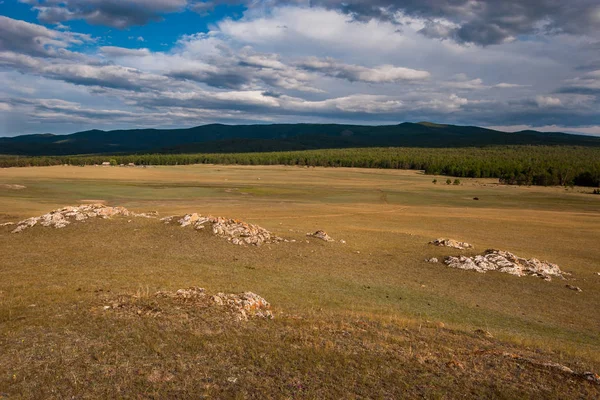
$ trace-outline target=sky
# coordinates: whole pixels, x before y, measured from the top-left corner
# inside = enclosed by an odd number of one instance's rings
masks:
[[[600,135],[600,2],[594,0],[101,0],[0,0],[0,136],[40,133],[64,134],[88,129],[177,128],[206,124],[311,123],[391,124],[420,121],[489,127],[509,131],[532,129]]]

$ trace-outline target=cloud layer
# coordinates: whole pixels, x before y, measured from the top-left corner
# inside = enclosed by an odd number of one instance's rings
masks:
[[[592,131],[600,124],[600,60],[591,49],[600,48],[600,10],[593,1],[575,0],[568,4],[552,0],[512,1],[433,0],[375,1],[350,0],[342,2],[328,0],[294,1],[247,1],[244,15],[236,19],[226,17],[213,23],[209,31],[183,36],[162,51],[152,50],[134,35],[135,48],[118,46],[85,32],[76,32],[0,16],[0,135],[101,127],[184,126],[213,122],[331,122],[392,123],[423,120],[493,126],[555,126]],[[157,0],[19,0],[31,6],[42,23],[51,24],[79,20],[92,24],[120,28],[147,24],[180,12],[208,12],[223,1]],[[241,2],[227,0],[232,6]]]

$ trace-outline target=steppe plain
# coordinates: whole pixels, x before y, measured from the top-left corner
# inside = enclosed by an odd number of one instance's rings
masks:
[[[446,185],[446,179],[412,171],[367,169],[197,165],[161,167],[84,167],[68,166],[0,169],[0,224],[40,215],[64,206],[101,202],[139,212],[157,210],[161,217],[191,213],[235,218],[259,225],[292,242],[255,246],[237,246],[204,232],[143,218],[94,219],[57,229],[37,226],[13,235],[10,226],[0,227],[0,398],[593,398],[600,397],[600,385],[559,368],[564,365],[577,372],[600,370],[600,197],[583,188],[501,186],[495,179],[461,179],[461,185]],[[424,262],[425,258],[479,254],[489,248],[507,250],[524,257],[551,261],[573,275],[566,281],[464,271]],[[274,320],[237,321],[215,309],[199,309],[154,297],[154,292],[198,286],[210,293],[255,291],[271,303]],[[475,249],[459,250],[430,246],[428,242],[442,236],[472,243]],[[138,314],[104,309],[106,305],[123,298],[149,313]],[[326,242],[305,236],[321,228],[337,241]],[[566,282],[582,288],[581,294],[565,288]]]

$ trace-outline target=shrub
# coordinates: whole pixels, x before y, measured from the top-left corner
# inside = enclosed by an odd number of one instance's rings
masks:
[[[449,185],[452,183],[451,179],[449,178],[446,180],[446,184]]]
[[[433,179],[432,183],[435,184],[437,184],[437,179]]]
[[[115,166],[119,164],[118,163],[116,159],[110,159],[109,161],[111,166]]]
[[[453,183],[455,185],[460,185],[460,181],[459,179],[455,179]]]

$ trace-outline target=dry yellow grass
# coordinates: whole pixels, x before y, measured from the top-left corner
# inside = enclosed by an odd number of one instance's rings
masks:
[[[59,230],[36,227],[14,236],[8,227],[0,228],[0,334],[0,361],[6,370],[0,377],[0,391],[15,397],[196,397],[302,397],[306,398],[375,397],[562,397],[569,393],[598,396],[597,386],[544,368],[537,368],[497,355],[507,351],[567,364],[577,370],[600,370],[600,247],[600,199],[573,189],[499,186],[490,180],[462,180],[462,186],[433,185],[432,178],[413,171],[279,167],[204,166],[142,168],[56,167],[0,170],[0,184],[27,186],[19,191],[0,185],[0,223],[38,215],[56,208],[97,199],[137,211],[158,210],[162,216],[190,212],[232,217],[256,223],[297,243],[242,248],[205,233],[159,223],[155,220],[127,219],[89,221]],[[491,247],[555,262],[572,275],[583,293],[567,290],[563,281],[461,271],[423,262],[426,257],[452,255],[462,252],[428,246],[427,242],[438,237],[450,237],[475,244],[473,254]],[[236,324],[216,314],[185,310],[173,313],[173,307],[152,298],[151,293],[193,286],[205,287],[210,291],[242,292],[250,289],[273,303],[276,320]],[[141,292],[150,294],[145,301],[163,311],[160,318],[94,312],[120,293]],[[306,241],[305,233],[321,229],[347,244]],[[488,330],[496,339],[476,338],[472,333],[476,329]]]

